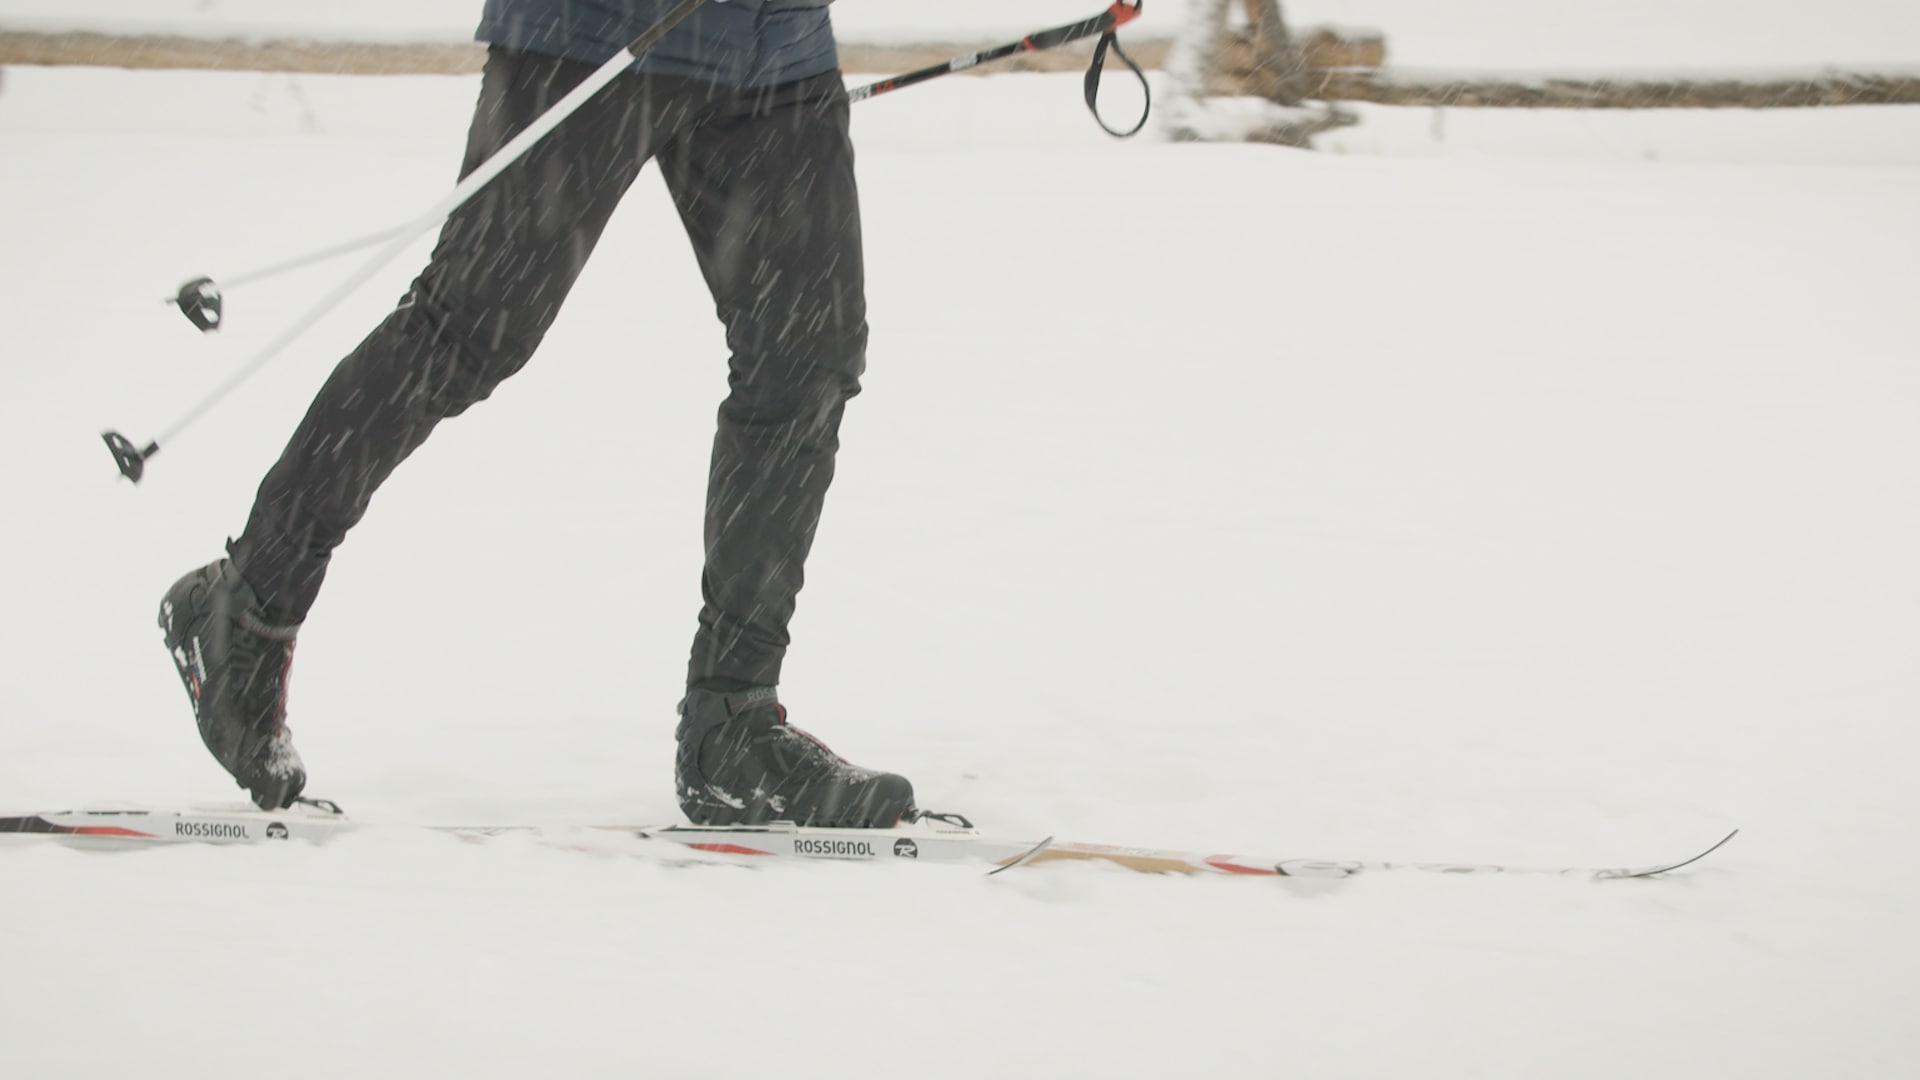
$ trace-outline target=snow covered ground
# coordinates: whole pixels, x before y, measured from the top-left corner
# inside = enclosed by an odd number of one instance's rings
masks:
[[[1374,876],[1307,893],[1260,881],[1155,879],[1084,867],[993,877],[933,865],[683,869],[514,845],[366,835],[330,846],[87,854],[47,845],[0,852],[0,1077],[404,1076],[944,1077],[1912,1077],[1920,1068],[1914,983],[1920,619],[1920,367],[1912,300],[1920,291],[1920,109],[1622,116],[1371,113],[1326,154],[1106,139],[1084,116],[1073,75],[941,81],[858,107],[874,344],[799,618],[784,694],[800,724],[1001,833],[1283,855],[1613,864],[1678,856],[1738,825],[1743,836],[1703,865],[1659,882]],[[17,577],[0,631],[0,811],[235,797],[200,745],[151,620],[161,590],[219,550],[319,379],[397,296],[419,259],[404,260],[163,453],[138,489],[115,476],[96,432],[158,433],[353,263],[231,289],[227,331],[204,339],[161,300],[186,276],[234,274],[406,219],[450,184],[474,81],[12,69],[0,94],[1,560]],[[722,340],[664,194],[649,176],[627,202],[537,362],[406,464],[343,551],[300,645],[293,723],[320,792],[367,819],[445,822],[671,820],[671,720],[698,598],[699,514],[712,410],[724,392]]]

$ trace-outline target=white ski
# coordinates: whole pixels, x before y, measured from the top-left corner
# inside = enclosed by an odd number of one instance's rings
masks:
[[[990,873],[1053,862],[1097,862],[1140,872],[1280,878],[1344,878],[1367,872],[1416,871],[1443,874],[1538,874],[1614,879],[1651,877],[1690,865],[1717,850],[1739,833],[1737,829],[1698,853],[1676,861],[1617,868],[1254,857],[1057,841],[998,838],[985,834],[959,815],[928,814],[890,829],[817,828],[781,823],[759,826],[515,825],[431,826],[359,822],[324,800],[311,800],[276,813],[235,805],[170,808],[123,806],[0,816],[0,842],[51,839],[89,847],[120,847],[174,844],[242,844],[296,841],[323,843],[350,832],[407,830],[429,831],[477,843],[502,836],[523,836],[547,846],[631,853],[671,859],[751,864],[774,860],[972,863],[991,867]]]

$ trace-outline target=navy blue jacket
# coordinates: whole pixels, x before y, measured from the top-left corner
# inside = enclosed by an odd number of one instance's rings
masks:
[[[838,60],[827,7],[831,0],[709,0],[642,57],[636,69],[650,73],[693,77],[728,86],[764,88],[837,70]],[[669,8],[673,0],[486,0],[476,39],[483,42],[602,64],[639,36]]]

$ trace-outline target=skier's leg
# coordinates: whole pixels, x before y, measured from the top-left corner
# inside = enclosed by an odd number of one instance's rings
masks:
[[[837,73],[759,92],[740,91],[736,107],[661,147],[660,164],[717,305],[731,351],[729,395],[721,407],[711,466],[705,529],[704,604],[690,662],[689,684],[720,690],[776,685],[789,638],[788,626],[833,471],[843,408],[859,390],[867,338],[860,222],[844,87]]]
[[[659,142],[688,121],[687,80],[652,80],[629,74],[605,89],[448,218],[430,260],[396,310],[336,367],[260,487],[244,533],[229,546],[236,565],[274,623],[298,624],[314,601],[334,548],[362,517],[375,490],[443,418],[458,415],[525,364],[545,334],[619,200]],[[594,65],[495,47],[488,56],[462,171],[468,173],[594,70]]]

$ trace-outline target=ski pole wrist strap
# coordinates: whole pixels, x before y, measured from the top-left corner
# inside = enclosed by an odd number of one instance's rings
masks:
[[[1130,5],[1117,0],[1101,18],[1106,24],[1099,37],[1084,82],[1086,103],[1097,124],[1109,134],[1119,138],[1129,137],[1139,132],[1146,124],[1151,110],[1151,93],[1148,81],[1139,65],[1124,53],[1120,46],[1115,32],[1118,27],[1138,16],[1144,0],[1136,0]],[[1142,94],[1142,113],[1133,126],[1123,131],[1109,125],[1100,113],[1097,102],[1100,81],[1108,50],[1130,69],[1140,83]]]

